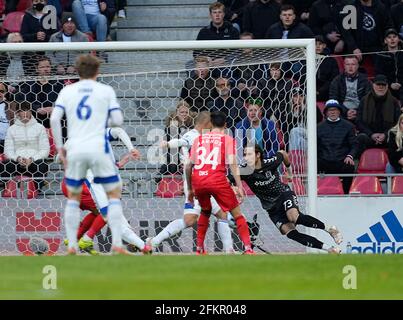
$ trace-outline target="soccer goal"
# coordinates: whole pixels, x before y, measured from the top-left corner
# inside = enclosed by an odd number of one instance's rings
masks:
[[[237,141],[239,161],[242,161],[242,151],[245,144],[259,143],[270,157],[277,149],[286,149],[292,157],[293,178],[286,181],[298,195],[302,211],[316,215],[316,98],[315,77],[317,64],[314,39],[290,40],[185,41],[163,42],[47,43],[1,44],[0,49],[0,80],[6,92],[0,95],[0,141],[5,140],[5,149],[0,155],[0,254],[29,254],[29,237],[41,237],[49,242],[51,252],[62,253],[66,250],[63,244],[65,233],[63,223],[63,211],[65,200],[60,185],[64,175],[61,165],[55,161],[55,150],[49,125],[49,117],[60,88],[79,80],[73,66],[75,58],[82,53],[97,55],[102,61],[99,81],[110,85],[115,89],[124,114],[124,128],[141,154],[140,161],[130,161],[120,169],[123,186],[123,203],[125,215],[133,228],[144,240],[157,234],[172,220],[182,217],[185,200],[183,196],[183,147],[162,148],[162,143],[180,137],[193,126],[193,119],[199,111],[221,110],[228,114],[227,127]],[[304,252],[304,248],[281,236],[256,198],[247,190],[248,196],[242,205],[243,212],[250,224],[256,243],[264,250],[272,252]],[[196,228],[188,228],[179,234],[163,242],[156,252],[164,253],[192,253],[195,249]],[[205,246],[211,252],[221,252],[222,245],[217,232],[216,220],[212,217]],[[106,227],[96,236],[95,247],[101,252],[108,252],[110,248],[110,232]],[[128,151],[122,141],[116,141],[111,143],[117,160],[121,160]],[[234,228],[233,235],[235,249],[240,250],[242,245]],[[32,110],[32,118],[25,112],[26,101]],[[44,129],[31,126],[35,121],[43,125]],[[264,129],[244,130],[255,127]]]

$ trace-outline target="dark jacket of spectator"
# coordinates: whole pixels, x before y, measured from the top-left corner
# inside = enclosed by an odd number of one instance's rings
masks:
[[[258,82],[258,87],[260,91],[260,95],[264,101],[264,107],[266,111],[266,117],[270,118],[272,114],[277,110],[286,108],[288,102],[289,94],[293,86],[292,80],[288,80],[282,77],[278,80],[271,78],[268,80],[263,79]]]
[[[344,5],[345,0],[318,0],[313,3],[310,9],[310,13],[309,18],[308,25],[311,29],[315,35],[322,35],[325,39],[328,46],[331,46],[331,42],[326,36],[334,31],[339,33],[340,25],[340,12],[345,4]]]
[[[220,0],[217,2],[223,3],[225,7],[225,15],[224,19],[233,23],[237,23],[241,25],[242,23],[243,14],[245,6],[249,4],[249,0]],[[233,14],[237,14],[237,18],[233,20],[232,21]]]
[[[216,97],[213,101],[209,101],[207,105],[208,109],[212,112],[217,111],[222,111],[227,115],[227,119],[226,123],[228,129],[234,129],[236,123],[240,121],[246,116],[246,112],[243,103],[240,99],[234,99],[232,96],[225,100],[220,97]]]
[[[25,42],[48,42],[50,38],[53,33],[57,32],[57,29],[49,29],[43,27],[43,21],[46,16],[47,15],[43,15],[40,20],[35,17],[35,13],[33,8],[27,9],[22,21],[21,30],[20,32]],[[37,39],[37,33],[41,31],[46,34],[45,40],[41,41]]]
[[[304,13],[309,13],[309,10],[315,1],[316,0],[283,0],[282,4],[288,4],[294,6],[295,10],[296,8],[296,13],[297,19],[301,20],[301,14]],[[304,21],[303,21],[304,23],[306,22]]]
[[[325,101],[329,99],[329,93],[331,82],[338,76],[339,72],[337,61],[333,57],[327,56],[320,65],[316,74],[316,89],[318,93],[317,99],[321,101]]]
[[[265,4],[258,0],[250,3],[247,7],[246,5],[243,18],[243,31],[252,33],[255,39],[264,39],[267,29],[273,24],[280,20],[280,6],[275,0],[271,0]]]
[[[197,38],[197,40],[235,40],[239,39],[239,31],[229,22],[224,20],[224,24],[220,27],[218,28],[214,26],[213,25],[210,21],[210,25],[203,28],[199,31]]]
[[[317,128],[317,150],[318,158],[324,160],[334,162],[339,161],[343,161],[347,155],[351,155],[354,158],[356,158],[358,151],[357,139],[355,134],[354,127],[349,121],[343,119],[333,122],[326,119],[326,120],[320,123]]]
[[[399,164],[399,160],[403,157],[403,150],[398,150],[398,147],[396,143],[396,133],[394,133],[391,129],[388,134],[387,140],[388,144],[388,156],[390,164],[392,165],[396,172],[397,173],[402,173],[403,169],[402,165]]]
[[[342,27],[341,30],[342,36],[347,46],[347,50],[351,53],[357,48],[364,52],[372,52],[381,51],[383,44],[385,30],[393,27],[392,20],[389,11],[387,11],[383,3],[378,0],[372,0],[372,6],[371,10],[375,21],[375,34],[373,35],[377,39],[369,39],[369,33],[363,29],[364,11],[363,7],[360,2],[360,0],[356,0],[354,4],[357,10],[357,29],[346,30]],[[371,41],[374,43],[367,43]],[[343,19],[342,15],[341,19]]]
[[[262,118],[260,124],[263,134],[264,149],[266,153],[265,156],[270,157],[274,155],[279,149],[279,142],[277,136],[277,130],[274,122],[266,118]],[[247,144],[247,140],[248,136],[247,134],[247,130],[253,129],[250,121],[248,117],[245,117],[244,119],[236,124],[236,129],[242,130],[243,144],[245,147]]]
[[[339,74],[336,78],[334,78],[330,85],[329,95],[329,99],[336,99],[341,105],[344,101],[346,96],[347,87],[346,86],[346,76],[343,72],[343,74]],[[366,74],[358,73],[357,78],[358,76],[357,89],[357,94],[360,101],[370,90],[371,86]]]
[[[309,27],[302,23],[297,21],[287,29],[289,32],[287,38],[288,39],[310,38],[314,38],[314,35]],[[286,30],[283,25],[281,21],[276,23],[269,27],[266,34],[266,38],[269,39],[281,39],[283,35],[283,32]]]
[[[32,109],[32,113],[35,119],[46,128],[50,128],[50,120],[48,115],[42,115],[36,112],[38,109],[44,107],[52,107],[57,98],[58,94],[63,87],[62,83],[56,80],[49,80],[46,84],[42,84],[39,82],[29,82],[22,84],[20,89],[21,93],[25,96],[25,100],[31,103]]]
[[[401,2],[396,4],[391,7],[391,15],[395,29],[399,32],[401,38],[403,38],[403,2]]]
[[[393,97],[389,90],[384,97],[377,97],[372,89],[361,101],[357,115],[357,128],[360,133],[365,133],[369,138],[374,133],[383,133],[387,135],[389,130],[396,124],[401,113],[399,101]]]
[[[400,83],[403,87],[403,43],[399,43],[398,51],[394,52],[387,52],[387,47],[384,51],[377,54],[377,58],[375,60],[375,74],[384,74],[388,79],[389,85],[393,83]],[[398,93],[393,93],[395,97],[399,97]]]
[[[199,78],[192,77],[185,80],[184,85],[181,92],[181,98],[185,100],[191,106],[191,110],[198,112],[207,109],[207,103],[212,100],[211,93],[215,86],[215,80],[210,77],[205,78],[207,79]]]

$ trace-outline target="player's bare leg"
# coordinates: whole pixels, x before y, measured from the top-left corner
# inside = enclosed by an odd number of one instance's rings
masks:
[[[243,254],[254,254],[253,249],[252,251],[250,236],[249,230],[246,219],[245,218],[241,212],[240,207],[241,206],[238,206],[231,210],[231,213],[236,223],[239,236],[244,245],[245,250]]]
[[[311,216],[302,214],[295,208],[290,208],[292,209],[287,210],[286,214],[289,221],[296,225],[302,225],[310,228],[321,229],[329,233],[333,238],[337,245],[342,242],[342,235],[335,226],[326,226],[323,222],[316,218]],[[333,247],[322,243],[322,247],[317,249],[322,249],[328,251],[335,247]]]

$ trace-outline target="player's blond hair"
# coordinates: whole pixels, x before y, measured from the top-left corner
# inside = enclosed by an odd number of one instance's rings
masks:
[[[81,55],[77,58],[76,62],[75,67],[81,79],[89,79],[93,78],[97,75],[99,71],[100,63],[99,59],[89,54],[85,54],[87,55]]]

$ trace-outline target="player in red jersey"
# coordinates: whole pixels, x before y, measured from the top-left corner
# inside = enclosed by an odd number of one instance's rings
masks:
[[[237,197],[229,183],[226,176],[228,165],[234,177],[240,201],[244,199],[244,192],[239,174],[239,170],[236,159],[236,148],[234,139],[224,133],[226,121],[226,115],[221,112],[213,112],[211,115],[211,121],[213,128],[211,132],[199,136],[195,141],[192,147],[189,161],[186,165],[186,174],[189,196],[189,202],[193,203],[194,196],[198,199],[201,207],[201,214],[198,221],[197,244],[197,254],[205,254],[204,243],[205,234],[208,227],[212,208],[210,198],[212,196],[224,212],[230,211],[236,222],[238,232],[245,248],[244,254],[254,254],[251,245],[249,230],[245,217],[242,215]]]

